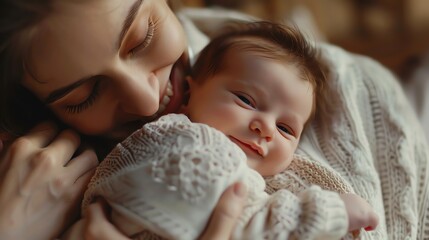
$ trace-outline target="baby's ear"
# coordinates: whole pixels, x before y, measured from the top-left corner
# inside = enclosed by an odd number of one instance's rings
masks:
[[[186,75],[186,80],[188,84],[189,88],[188,92],[186,93],[189,94],[190,94],[191,90],[192,92],[192,88],[194,88],[195,84],[196,84],[194,79],[193,78],[193,77],[188,75],[187,77]]]
[[[189,110],[187,105],[183,104],[178,111],[178,113],[182,114],[187,115],[189,114]]]

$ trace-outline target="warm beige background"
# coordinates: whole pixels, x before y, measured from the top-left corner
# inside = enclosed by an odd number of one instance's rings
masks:
[[[403,79],[407,79],[410,73],[419,63],[421,56],[429,51],[429,0],[424,0],[181,0],[186,5],[199,7],[217,5],[238,10],[258,16],[264,19],[276,21],[284,21],[291,18],[298,19],[309,18],[316,31],[313,35],[341,46],[351,51],[371,56],[381,62],[395,72]]]

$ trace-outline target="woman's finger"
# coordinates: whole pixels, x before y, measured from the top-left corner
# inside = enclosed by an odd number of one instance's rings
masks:
[[[39,124],[35,127],[27,134],[23,137],[19,138],[22,140],[29,140],[27,141],[33,144],[37,147],[42,148],[48,145],[56,135],[58,130],[54,123],[49,122],[46,122]]]
[[[96,240],[100,239],[107,240],[111,239],[114,240],[130,240],[115,228],[116,227],[109,222],[107,216],[106,212],[105,207],[101,202],[92,203],[88,208],[86,212],[86,216],[88,220],[85,232],[85,240]]]
[[[71,160],[68,166],[62,169],[63,173],[60,179],[51,183],[52,184],[51,188],[53,192],[66,194],[66,199],[72,202],[78,201],[83,198],[83,195],[95,171],[96,167],[98,163],[97,157],[94,151],[88,149],[75,158]]]
[[[206,229],[200,238],[200,239],[204,240],[219,239],[229,239],[232,234],[237,221],[242,211],[247,194],[246,186],[242,183],[236,183],[228,188],[222,195],[212,215],[208,225]]]
[[[81,197],[85,191],[91,178],[94,174],[96,167],[98,163],[97,157],[92,150],[86,150],[80,155],[71,161],[70,166],[67,166],[68,171],[67,169],[66,173],[71,175],[70,179],[77,179],[73,183],[71,187],[70,192],[71,197]]]
[[[57,197],[61,196],[62,193],[67,191],[68,186],[72,184],[77,178],[72,179],[67,175],[69,169],[63,168],[70,159],[80,144],[80,137],[73,130],[64,130],[57,136],[53,142],[46,147],[35,151],[34,153],[30,153],[31,162],[29,166],[31,170],[24,168],[21,169],[20,174],[22,177],[22,186],[21,190],[25,193],[33,192],[35,187],[39,187],[44,185],[47,183],[49,187],[49,191],[53,196]],[[30,157],[23,156],[23,158],[28,158]],[[39,185],[35,185],[35,183],[39,183]]]
[[[77,179],[72,185],[70,190],[69,193],[72,199],[72,201],[75,199],[82,199],[85,191],[91,179],[94,174],[95,170],[95,168],[93,168],[89,170],[80,175]]]
[[[52,152],[53,156],[60,161],[62,161],[60,163],[65,166],[69,161],[73,155],[80,144],[80,137],[75,131],[68,129],[61,132],[46,149],[46,151]]]
[[[34,128],[27,134],[15,140],[8,146],[7,150],[2,157],[2,165],[7,165],[6,169],[13,168],[19,169],[25,172],[21,175],[26,175],[27,170],[24,166],[32,168],[30,165],[36,160],[40,157],[44,156],[36,156],[36,154],[40,154],[40,150],[50,143],[55,136],[57,132],[56,127],[51,123],[46,122],[38,125]]]
[[[87,149],[71,160],[70,160],[66,166],[67,167],[65,170],[67,175],[70,176],[70,179],[74,179],[75,181],[80,177],[85,174],[89,171],[95,168],[98,164],[98,158],[94,150],[90,149]]]

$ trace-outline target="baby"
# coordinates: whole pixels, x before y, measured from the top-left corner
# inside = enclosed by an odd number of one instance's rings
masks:
[[[215,38],[201,53],[194,66],[192,76],[189,80],[189,97],[183,108],[183,114],[171,114],[145,125],[116,147],[100,165],[85,194],[83,208],[96,197],[103,197],[112,208],[112,222],[128,236],[143,238],[152,232],[164,238],[177,239],[196,239],[203,230],[218,199],[224,190],[234,182],[241,181],[248,186],[249,198],[239,222],[235,227],[233,239],[286,239],[293,236],[299,239],[310,239],[315,238],[338,239],[346,235],[347,231],[363,228],[376,228],[378,218],[367,202],[355,194],[339,194],[313,186],[296,194],[282,188],[271,195],[264,192],[266,186],[263,177],[275,175],[285,170],[291,163],[302,132],[314,113],[318,97],[322,92],[323,85],[326,80],[315,50],[296,29],[265,22],[244,24]]]

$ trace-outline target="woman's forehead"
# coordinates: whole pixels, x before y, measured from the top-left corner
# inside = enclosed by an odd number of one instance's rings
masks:
[[[36,27],[35,35],[33,37],[26,63],[28,70],[33,80],[29,79],[24,80],[24,84],[37,91],[35,93],[41,97],[51,90],[63,86],[101,71],[106,60],[111,58],[117,52],[118,40],[124,21],[132,5],[141,0],[93,0],[89,1],[58,1],[53,8],[53,12]],[[43,82],[43,86],[38,86]]]

